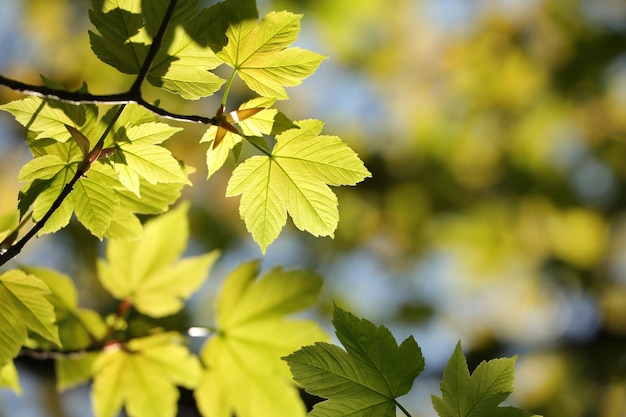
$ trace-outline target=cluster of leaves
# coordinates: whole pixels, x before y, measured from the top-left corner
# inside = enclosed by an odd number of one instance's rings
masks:
[[[263,250],[277,237],[290,214],[296,226],[317,236],[332,236],[338,221],[337,198],[328,186],[354,185],[370,175],[356,154],[337,137],[320,135],[323,123],[316,120],[292,121],[272,107],[276,100],[289,98],[283,87],[297,85],[317,68],[323,57],[315,53],[290,46],[297,38],[301,16],[285,12],[273,12],[259,20],[254,0],[229,0],[197,12],[195,0],[180,0],[171,14],[168,31],[164,33],[145,79],[150,83],[192,101],[215,93],[225,81],[210,71],[221,65],[233,67],[221,102],[225,105],[232,80],[236,75],[259,97],[241,105],[232,118],[248,109],[255,109],[248,118],[241,117],[240,131],[228,123],[220,110],[199,142],[212,142],[207,154],[209,177],[222,166],[231,152],[238,156],[244,140],[262,152],[238,165],[228,186],[227,196],[242,195],[240,213],[253,237]],[[28,144],[35,158],[20,171],[19,180],[25,183],[20,195],[20,217],[32,207],[32,219],[39,222],[50,209],[63,188],[81,167],[89,149],[95,148],[100,138],[107,137],[101,147],[107,150],[89,168],[89,175],[78,182],[72,193],[53,214],[39,233],[54,232],[68,224],[72,214],[97,237],[135,239],[142,233],[136,214],[162,213],[177,198],[190,170],[174,158],[162,144],[180,129],[158,121],[155,114],[136,105],[112,108],[105,112],[96,104],[70,104],[34,96],[2,105],[0,109],[10,112],[28,131]],[[140,75],[168,7],[167,2],[126,2],[95,0],[89,17],[99,33],[90,32],[92,49],[102,61],[125,73]],[[43,79],[47,87],[59,89],[63,87]],[[224,125],[230,127],[229,131],[220,132]],[[80,92],[89,94],[86,84]],[[275,143],[272,148],[268,142],[270,136]]]
[[[396,399],[408,393],[412,387],[414,381],[424,369],[425,363],[421,350],[412,335],[399,345],[387,327],[372,324],[336,307],[333,321],[338,339],[346,349],[322,341],[302,348],[285,358],[289,365],[296,381],[303,385],[307,392],[329,399],[316,405],[309,416],[314,417],[367,416],[395,417],[397,406],[409,417],[408,412]],[[502,407],[498,406],[513,392],[514,358],[497,359],[481,363],[471,375],[459,342],[445,369],[441,385],[442,397],[433,396],[432,401],[439,417],[476,417],[489,416],[516,417],[531,416],[531,414],[515,407]]]
[[[136,325],[147,318],[157,319],[179,312],[190,295],[203,284],[217,256],[216,252],[179,259],[188,240],[187,203],[148,222],[143,237],[134,241],[110,240],[106,249],[106,258],[98,260],[98,277],[102,285],[120,304],[119,310],[105,318],[93,310],[78,308],[77,292],[70,278],[57,272],[42,268],[24,268],[0,274],[0,293],[2,297],[0,332],[3,342],[0,346],[0,385],[19,391],[18,376],[12,360],[23,346],[31,352],[54,352],[58,389],[66,390],[94,379],[92,391],[94,414],[99,417],[115,417],[124,405],[130,416],[175,416],[179,385],[194,390],[200,410],[207,416],[230,416],[233,412],[241,416],[282,415],[304,415],[305,409],[290,378],[288,366],[280,358],[303,346],[327,338],[317,324],[309,320],[289,319],[289,315],[311,306],[316,300],[322,284],[322,278],[312,272],[272,269],[259,280],[259,262],[249,262],[240,266],[227,277],[216,301],[215,322],[210,327],[213,334],[197,356],[188,349],[185,335],[176,331]]]
[[[33,218],[37,234],[55,232],[69,224],[73,214],[95,237],[108,239],[104,258],[97,261],[97,275],[103,288],[120,303],[117,311],[106,316],[79,306],[77,291],[70,277],[38,266],[17,268],[0,274],[0,384],[21,391],[13,359],[21,353],[55,359],[59,390],[66,390],[93,380],[93,406],[96,417],[114,417],[124,408],[130,416],[175,416],[179,385],[193,391],[201,414],[212,417],[303,416],[306,411],[291,376],[310,392],[330,399],[315,407],[312,416],[394,415],[396,405],[409,414],[395,399],[407,393],[425,365],[418,345],[412,337],[398,345],[389,331],[336,308],[334,323],[344,350],[323,341],[328,338],[314,321],[288,317],[315,303],[323,280],[313,272],[273,269],[259,278],[259,262],[243,263],[227,277],[216,300],[213,324],[203,328],[211,336],[197,354],[189,349],[182,331],[140,323],[179,313],[188,298],[203,284],[217,256],[216,252],[181,259],[188,240],[187,203],[168,209],[178,198],[192,168],[177,160],[162,144],[180,130],[159,120],[160,115],[212,124],[199,141],[211,144],[207,152],[208,177],[221,168],[230,153],[238,158],[245,143],[260,153],[238,164],[228,184],[226,196],[241,196],[240,215],[263,251],[277,237],[290,214],[295,226],[316,236],[332,236],[338,221],[337,198],[328,186],[354,185],[370,175],[356,154],[339,137],[322,135],[323,122],[316,120],[292,121],[271,106],[287,97],[284,87],[296,86],[314,71],[324,58],[315,53],[290,46],[298,35],[300,15],[273,11],[260,20],[254,0],[228,0],[197,12],[197,0],[142,1],[94,0],[90,16],[96,31],[89,33],[93,51],[103,61],[123,73],[138,75],[131,89],[108,102],[90,94],[85,83],[72,101],[48,96],[41,91],[63,91],[63,87],[44,77],[40,94],[0,106],[26,128],[26,142],[35,158],[21,169],[18,179],[23,182],[17,212],[0,216],[0,251],[7,251],[28,219]],[[513,359],[485,362],[470,376],[459,346],[447,367],[442,385],[443,397],[432,400],[440,416],[525,416],[521,410],[497,407],[511,393]],[[220,107],[213,118],[177,116],[143,100],[140,92],[143,81],[192,101],[213,94],[225,85]],[[257,96],[230,112],[224,111],[233,77],[238,76]],[[224,64],[232,68],[231,76],[225,81],[211,71]],[[166,213],[143,224],[137,215]]]

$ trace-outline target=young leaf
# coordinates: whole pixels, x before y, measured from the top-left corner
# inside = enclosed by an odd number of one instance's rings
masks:
[[[263,107],[265,109],[237,123],[245,136],[258,136],[269,135],[273,130],[274,120],[278,112],[278,110],[268,108],[275,103],[275,99],[260,98],[256,98],[242,104],[238,110],[243,110]],[[233,148],[242,141],[243,137],[226,129],[223,139],[216,147],[214,143],[218,130],[218,126],[211,126],[202,137],[200,142],[211,142],[212,144],[207,151],[207,155],[208,179],[222,167]]]
[[[338,222],[337,198],[327,185],[353,185],[371,175],[356,154],[336,136],[318,136],[324,123],[316,120],[305,120],[295,123],[300,129],[290,129],[279,135],[271,156],[256,156],[247,160],[236,168],[228,184],[226,196],[242,195],[239,211],[255,241],[259,244],[263,252],[278,235],[285,224],[288,211],[298,229],[307,231],[315,236],[332,236]]]
[[[314,72],[325,57],[310,51],[294,48],[288,48],[296,39],[300,29],[300,16],[283,11],[269,13],[259,22],[252,20],[244,20],[231,24],[226,32],[229,41],[224,49],[217,53],[217,57],[238,71],[239,76],[246,84],[250,88],[262,96],[280,99],[288,98],[283,86],[298,86],[303,80]]]
[[[506,399],[513,390],[514,369],[515,357],[496,359],[480,363],[471,376],[459,341],[446,367],[441,384],[442,397],[432,396],[432,403],[440,417],[487,417],[491,416],[506,417],[527,417],[533,414],[514,407],[499,407],[500,403]]]
[[[122,347],[105,349],[96,360],[94,364],[93,406],[96,417],[115,417],[124,405],[129,417],[175,417],[177,408],[176,403],[179,395],[176,384],[192,390],[196,386],[202,370],[197,357],[193,356],[183,344],[183,337],[177,333],[169,332],[131,340]]]
[[[61,344],[58,334],[53,306],[45,296],[51,293],[44,282],[34,276],[30,275],[18,270],[11,270],[0,275],[0,299],[4,301],[0,305],[0,348],[0,367],[2,367],[15,357],[27,337],[27,332],[31,331],[60,346]]]
[[[161,317],[175,313],[183,307],[184,300],[204,282],[211,266],[219,254],[215,251],[204,255],[177,260],[184,250],[188,238],[189,228],[187,218],[188,204],[182,204],[177,208],[148,222],[144,229],[144,235],[141,239],[134,241],[111,240],[106,249],[106,260],[99,259],[97,265],[99,277],[103,286],[117,299],[129,299],[140,312],[153,317]]]
[[[306,346],[285,358],[296,381],[303,385],[307,392],[330,399],[316,405],[310,415],[315,417],[364,416],[374,415],[382,417],[395,417],[397,398],[407,393],[411,389],[414,379],[424,370],[424,360],[419,347],[412,337],[407,338],[398,346],[391,332],[384,326],[377,327],[367,320],[360,320],[351,314],[336,307],[333,320],[337,337],[345,347],[345,351],[337,346],[326,343],[317,343],[313,346]]]
[[[194,396],[203,415],[209,417],[254,417],[277,416],[304,417],[305,410],[295,387],[290,382],[290,374],[286,365],[280,358],[304,345],[327,338],[313,321],[289,319],[285,316],[313,305],[321,288],[321,278],[313,273],[302,271],[286,272],[280,269],[274,269],[257,281],[258,262],[250,262],[240,266],[228,276],[220,293],[216,312],[218,333],[209,340],[200,354],[206,368]]]

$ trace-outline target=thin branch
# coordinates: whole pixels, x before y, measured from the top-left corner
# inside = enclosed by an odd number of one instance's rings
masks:
[[[28,241],[30,241],[45,225],[50,218],[56,211],[71,192],[76,183],[88,170],[92,161],[86,164],[84,160],[79,166],[73,177],[64,187],[51,206],[41,219],[17,242],[9,247],[0,256],[0,267],[19,254]],[[106,137],[109,133],[114,123],[116,122],[125,106],[126,105],[122,105],[111,121],[109,125],[100,138],[94,149],[101,147]]]
[[[162,45],[164,37],[176,7],[178,0],[171,0],[160,26],[138,75],[130,89],[125,93],[106,95],[97,95],[80,92],[71,92],[53,89],[45,86],[36,86],[23,83],[0,75],[0,84],[8,87],[16,91],[44,98],[57,100],[74,104],[82,104],[91,103],[98,104],[121,105],[121,107],[96,145],[93,150],[100,148],[99,153],[105,138],[108,134],[126,104],[138,104],[160,116],[175,120],[218,125],[218,120],[214,117],[210,118],[201,116],[176,114],[149,103],[142,98],[141,91],[141,86],[148,74],[155,58]],[[6,249],[0,256],[0,267],[19,254],[27,242],[38,233],[71,192],[75,184],[86,172],[89,168],[90,163],[99,156],[95,154],[95,158],[86,165],[81,164],[74,176],[65,186],[43,217],[17,242]]]
[[[173,16],[178,0],[171,0],[156,35],[153,39],[149,50],[137,77],[134,82],[129,92],[135,92],[139,98],[141,95],[141,86],[148,74],[159,50],[161,47],[169,24]]]
[[[0,267],[19,254],[27,242],[35,236],[44,226],[49,219],[59,207],[72,190],[75,184],[82,176],[84,173],[78,169],[73,178],[64,187],[49,209],[41,219],[17,242],[0,255]]]
[[[137,104],[162,117],[174,120],[188,122],[217,125],[218,123],[215,117],[208,117],[196,115],[184,115],[171,112],[149,103],[140,96],[131,91],[116,94],[102,95],[72,91],[59,90],[50,88],[45,86],[37,86],[10,79],[0,75],[0,84],[18,92],[46,99],[51,99],[72,104],[95,104],[106,105]]]

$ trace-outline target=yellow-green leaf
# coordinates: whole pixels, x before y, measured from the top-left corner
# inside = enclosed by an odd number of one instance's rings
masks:
[[[200,361],[183,345],[183,338],[178,333],[168,332],[132,340],[120,348],[111,347],[105,350],[96,360],[94,364],[93,406],[96,417],[116,417],[123,406],[130,417],[175,417],[177,408],[176,403],[179,395],[177,385],[192,389],[196,387],[201,373]]]
[[[226,33],[229,41],[225,48],[216,55],[225,62],[236,69],[241,79],[253,90],[265,97],[284,99],[288,97],[283,87],[299,85],[303,80],[314,72],[325,57],[310,51],[294,48],[288,48],[296,39],[300,29],[300,16],[285,11],[268,13],[259,23],[253,20],[244,20],[231,24]]]
[[[53,306],[46,297],[51,292],[44,282],[38,278],[18,270],[11,270],[0,275],[0,318],[0,361],[0,368],[16,356],[27,337],[27,332],[31,331],[60,346],[58,330],[55,320],[55,314]]]
[[[257,281],[258,262],[250,262],[240,266],[228,276],[221,291],[217,306],[217,325],[219,332],[204,345],[201,355],[205,368],[201,381],[195,392],[197,403],[204,416],[227,417],[234,415],[242,417],[288,416],[293,417],[304,416],[306,412],[296,388],[291,382],[288,368],[280,358],[304,345],[328,338],[317,324],[308,320],[298,320],[287,316],[314,304],[323,283],[320,277],[311,272],[274,269]]]
[[[316,120],[305,120],[295,123],[298,129],[290,129],[279,135],[271,156],[256,156],[247,160],[236,168],[228,184],[226,196],[242,195],[240,206],[240,215],[244,220],[248,229],[263,251],[277,237],[285,223],[288,211],[298,229],[307,231],[315,236],[332,236],[338,221],[337,198],[327,185],[353,185],[371,175],[356,154],[343,142],[335,136],[318,136],[324,123]]]
[[[87,352],[83,356],[76,358],[60,358],[55,361],[55,371],[57,379],[57,389],[62,392],[88,382],[93,376],[93,365],[99,354],[95,352]]]
[[[132,241],[116,240],[109,241],[106,251],[106,260],[99,260],[97,265],[100,280],[103,286],[117,299],[129,299],[139,311],[150,316],[159,317],[175,313],[183,307],[185,299],[202,284],[207,277],[208,272],[218,255],[215,251],[204,255],[178,260],[186,245],[189,227],[187,218],[188,204],[181,204],[178,208],[148,222],[144,229],[144,234],[140,239]]]
[[[7,388],[13,390],[16,394],[21,395],[22,391],[19,381],[17,370],[13,362],[10,362],[0,368],[0,388]]]

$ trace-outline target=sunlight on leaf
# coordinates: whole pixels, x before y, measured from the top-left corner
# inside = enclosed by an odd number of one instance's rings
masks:
[[[19,380],[17,370],[13,362],[10,362],[0,368],[0,388],[5,388],[10,389],[18,395],[22,396],[22,389],[19,383]]]
[[[288,314],[294,313],[310,306],[316,301],[322,282],[320,277],[312,272],[272,270],[260,279],[256,279],[259,272],[257,262],[249,262],[240,266],[228,276],[221,291],[217,306],[217,325],[219,332],[209,340],[202,350],[201,356],[205,369],[200,383],[194,394],[202,414],[208,417],[229,417],[234,414],[243,417],[287,416],[296,417],[305,415],[305,410],[295,386],[291,383],[288,367],[280,358],[304,345],[328,338],[313,321],[288,318]]]
[[[235,70],[248,87],[262,96],[280,99],[287,99],[288,97],[283,87],[299,85],[303,79],[311,75],[318,67],[325,57],[310,51],[297,48],[288,48],[296,39],[300,29],[300,20],[301,16],[284,11],[268,13],[261,21],[245,20],[231,24],[226,33],[229,41],[225,48],[216,55]]]
[[[143,237],[135,241],[110,240],[106,249],[106,260],[99,259],[97,265],[98,272],[101,283],[118,300],[129,299],[140,312],[153,317],[161,317],[175,313],[183,307],[185,301],[205,280],[211,267],[218,255],[216,251],[200,256],[178,259],[185,248],[189,232],[187,216],[189,204],[184,203],[177,208],[145,224]]]
[[[3,301],[0,305],[0,338],[3,342],[0,346],[0,368],[5,365],[16,356],[27,336],[28,331],[34,332],[60,347],[61,343],[55,319],[54,307],[46,297],[51,292],[43,281],[32,275],[28,275],[22,271],[16,270],[11,270],[0,275],[0,297]]]
[[[294,122],[300,128],[288,130],[279,135],[271,156],[256,156],[247,160],[236,168],[228,184],[226,196],[242,195],[240,206],[240,214],[253,237],[264,252],[267,247],[278,235],[285,224],[288,211],[298,229],[306,231],[315,236],[332,236],[337,226],[338,221],[337,198],[327,185],[354,185],[371,175],[356,154],[336,136],[319,136],[323,123],[316,120]]]
[[[177,385],[192,389],[197,385],[201,372],[201,367],[197,357],[191,354],[183,344],[184,340],[180,334],[169,332],[131,340],[121,348],[108,348],[94,362],[94,384],[92,394],[95,417],[116,417],[123,406],[130,417],[146,416],[155,417],[175,417],[179,393]]]

